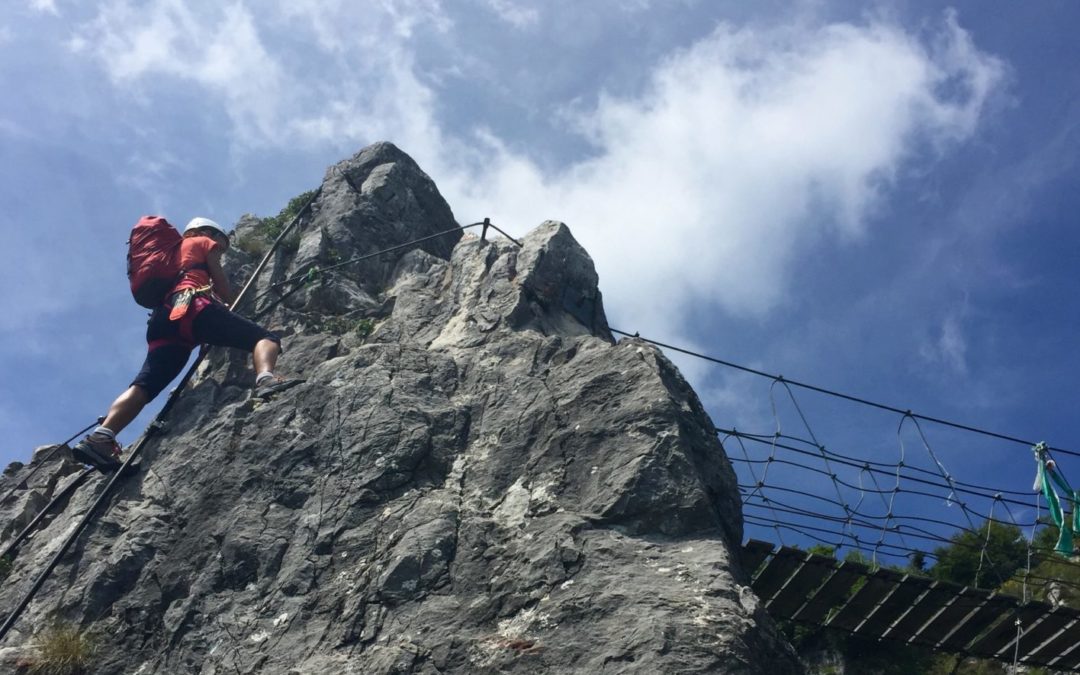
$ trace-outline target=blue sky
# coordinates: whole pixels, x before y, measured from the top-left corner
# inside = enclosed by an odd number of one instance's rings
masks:
[[[462,224],[487,217],[520,235],[549,217],[565,221],[595,258],[612,325],[767,370],[921,412],[1075,448],[1077,277],[1080,241],[1075,231],[1080,123],[1080,46],[1072,34],[1080,9],[1074,2],[718,2],[638,0],[521,2],[516,0],[370,1],[11,0],[0,7],[0,194],[8,263],[0,268],[5,293],[0,320],[0,462],[26,458],[35,446],[62,439],[104,410],[137,370],[143,355],[143,313],[129,298],[123,271],[124,240],[138,215],[158,211],[179,224],[198,214],[231,224],[243,213],[275,214],[291,197],[317,185],[326,167],[376,140],[393,140],[434,178]],[[774,422],[760,382],[680,357],[719,426],[767,429]],[[967,479],[1023,489],[1035,471],[1025,448],[942,436],[944,464]],[[895,456],[897,421],[860,410],[822,407],[818,422],[836,442]]]

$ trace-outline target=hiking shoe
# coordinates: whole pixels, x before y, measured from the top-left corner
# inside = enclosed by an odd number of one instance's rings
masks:
[[[91,434],[71,448],[75,460],[94,467],[103,474],[114,472],[122,466],[120,459],[120,445],[114,440],[93,434]]]
[[[266,377],[256,384],[253,395],[254,397],[266,399],[274,394],[291,388],[306,381],[304,380],[295,378],[289,379],[274,375],[276,376]]]

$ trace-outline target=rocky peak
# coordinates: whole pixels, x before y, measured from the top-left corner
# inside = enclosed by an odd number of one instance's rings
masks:
[[[247,308],[286,336],[282,368],[306,377],[307,383],[267,402],[251,401],[248,355],[216,349],[173,413],[168,429],[147,444],[139,474],[127,479],[6,640],[9,660],[24,653],[51,616],[95,632],[101,645],[94,673],[572,673],[797,672],[798,662],[757,606],[736,560],[742,517],[733,473],[698,397],[663,354],[641,341],[611,339],[592,261],[563,223],[547,221],[518,241],[456,233],[330,271],[335,264],[452,229],[455,218],[430,179],[401,150],[382,142],[331,168],[298,236],[277,254]],[[12,605],[101,484],[95,477],[20,551],[0,596],[0,612]],[[251,248],[230,253],[229,266],[240,280],[255,262],[267,220],[248,218],[238,225],[237,238]],[[4,477],[0,487],[15,486],[27,466]],[[303,285],[273,285],[304,274]],[[14,507],[4,502],[0,516],[10,520]],[[32,485],[16,490],[24,503]]]

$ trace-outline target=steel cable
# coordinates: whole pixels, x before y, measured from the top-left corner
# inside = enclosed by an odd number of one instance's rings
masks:
[[[1028,446],[1035,446],[1034,442],[1009,435],[987,430],[977,427],[917,413],[866,399],[794,380],[737,364],[680,347],[664,343],[642,336],[638,333],[630,333],[609,326],[610,332],[641,340],[657,346],[741,371],[808,390],[890,412],[908,416],[912,418]],[[1080,452],[1048,446],[1048,450],[1079,457]]]

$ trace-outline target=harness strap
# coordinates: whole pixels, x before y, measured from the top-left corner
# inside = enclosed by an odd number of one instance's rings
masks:
[[[180,343],[176,338],[162,338],[154,340],[148,342],[148,351],[152,351],[161,347]]]

